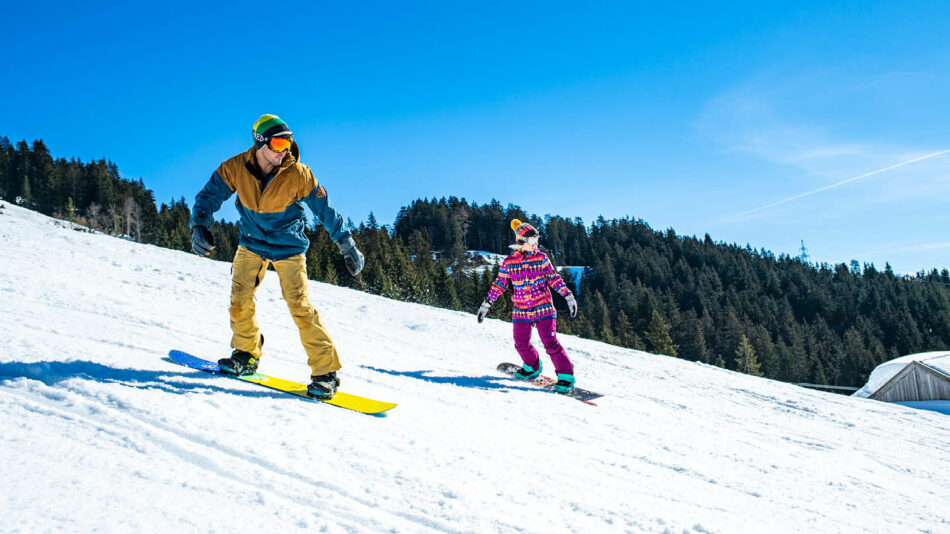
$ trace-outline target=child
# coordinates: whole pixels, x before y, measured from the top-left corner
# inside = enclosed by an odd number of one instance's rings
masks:
[[[556,338],[556,313],[549,288],[554,289],[566,299],[571,316],[576,316],[577,308],[576,300],[554,268],[546,254],[538,250],[539,233],[531,225],[514,218],[511,222],[511,227],[515,234],[517,244],[511,246],[515,251],[504,260],[498,274],[478,312],[478,323],[482,322],[490,307],[505,291],[510,280],[513,287],[513,312],[512,317],[515,346],[523,361],[523,368],[515,373],[515,377],[522,380],[530,380],[540,376],[541,364],[539,355],[530,342],[532,325],[536,327],[540,338],[555,367],[558,380],[553,389],[559,393],[568,394],[573,391],[575,381],[572,365],[565,351]]]

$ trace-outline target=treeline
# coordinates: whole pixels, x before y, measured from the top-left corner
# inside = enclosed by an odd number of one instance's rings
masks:
[[[429,236],[432,247],[452,257],[461,250],[474,248],[504,254],[512,238],[508,223],[514,217],[529,221],[541,231],[541,242],[557,265],[586,266],[578,288],[580,308],[577,319],[559,321],[560,330],[628,347],[666,354],[785,381],[860,386],[878,363],[904,354],[950,348],[950,274],[947,270],[922,272],[910,277],[895,275],[888,264],[882,271],[869,264],[812,265],[794,257],[713,241],[708,234],[701,239],[676,235],[674,231],[657,232],[641,219],[598,220],[588,228],[580,219],[525,214],[519,207],[493,201],[482,206],[455,198],[417,201],[400,212],[393,229],[403,243],[415,235]]]
[[[115,163],[105,160],[83,162],[77,159],[53,158],[42,140],[36,140],[30,146],[23,140],[13,146],[7,137],[0,137],[0,197],[41,213],[75,222],[91,229],[118,236],[126,236],[137,241],[184,250],[186,243],[190,248],[190,233],[187,227],[189,212],[184,200],[157,207],[152,191],[146,188],[141,180],[130,180],[122,178]]]
[[[492,202],[480,205],[458,198],[418,200],[400,211],[392,226],[380,226],[372,214],[352,232],[367,260],[362,275],[350,277],[335,246],[321,227],[308,229],[312,245],[306,256],[310,278],[397,299],[474,313],[497,273],[497,266],[476,265],[467,250],[507,254],[513,237],[508,223],[515,217],[529,222],[541,231],[541,243],[557,266],[585,266],[579,281],[562,272],[581,305],[577,318],[560,320],[559,331],[787,381],[860,386],[877,363],[905,354],[950,347],[950,272],[934,270],[907,277],[867,264],[813,265],[785,255],[701,239],[652,230],[642,219],[598,220],[588,227],[579,219],[527,214],[517,206]],[[53,159],[42,141],[12,143],[0,137],[0,198],[107,233],[173,249],[190,251],[189,208],[184,198],[156,207],[152,192],[139,180],[124,180],[113,162]],[[215,222],[212,229],[217,244],[211,258],[230,262],[239,242],[239,229],[236,223]],[[511,309],[510,299],[500,299],[489,315],[508,320]],[[567,317],[562,298],[554,297],[561,316]]]
[[[13,146],[7,137],[0,137],[0,198],[48,215],[71,221],[93,230],[175,250],[191,251],[189,223],[191,212],[184,198],[156,207],[153,193],[139,180],[122,179],[115,164],[105,160],[89,162],[53,158],[41,139],[29,145],[23,140]],[[493,273],[467,269],[463,261],[453,270],[448,262],[437,260],[424,233],[419,232],[402,240],[387,228],[379,226],[371,213],[368,221],[353,229],[354,236],[367,259],[366,268],[357,279],[350,276],[335,245],[322,228],[310,227],[307,232],[312,244],[307,254],[308,271],[312,279],[354,288],[401,300],[460,310],[477,308],[493,279]],[[215,220],[211,229],[216,245],[210,258],[231,262],[240,238],[238,224]],[[499,315],[511,310],[509,303],[497,307]]]

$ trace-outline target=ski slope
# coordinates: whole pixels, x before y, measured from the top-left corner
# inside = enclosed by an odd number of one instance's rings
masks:
[[[698,364],[561,335],[561,339],[575,363],[578,385],[607,394],[595,407],[508,380],[493,371],[499,361],[517,361],[508,324],[493,319],[477,325],[474,315],[403,303],[320,283],[311,284],[311,297],[342,354],[344,391],[400,403],[386,418],[371,417],[181,367],[165,360],[173,347],[213,360],[228,353],[229,264],[73,229],[71,225],[4,203],[0,213],[0,441],[0,532],[47,532],[539,532],[753,533],[758,532],[950,532],[950,418],[936,413],[809,390]],[[258,291],[258,315],[267,340],[260,371],[302,382],[309,376],[304,353],[272,272]]]

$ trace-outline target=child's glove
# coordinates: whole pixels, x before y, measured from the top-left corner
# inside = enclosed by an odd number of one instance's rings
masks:
[[[490,308],[491,304],[486,300],[481,305],[477,313],[477,318],[479,323],[483,322],[484,319],[488,312]]]
[[[569,294],[566,298],[567,303],[570,315],[572,318],[576,317],[577,311],[577,305],[576,300],[573,294]]]

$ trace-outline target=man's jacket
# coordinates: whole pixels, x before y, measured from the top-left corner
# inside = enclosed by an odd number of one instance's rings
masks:
[[[268,180],[256,164],[254,148],[233,157],[221,164],[197,195],[190,223],[191,228],[199,225],[210,228],[212,216],[233,193],[237,192],[236,206],[240,216],[240,244],[265,259],[277,261],[307,252],[310,242],[305,235],[306,217],[302,204],[306,203],[317,218],[317,223],[324,225],[334,243],[351,236],[345,229],[343,219],[330,203],[325,189],[319,185],[310,168],[298,162],[299,148],[295,142],[274,176]]]

